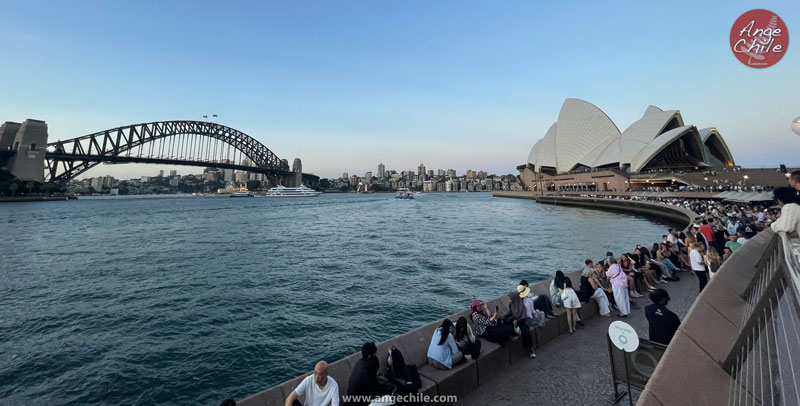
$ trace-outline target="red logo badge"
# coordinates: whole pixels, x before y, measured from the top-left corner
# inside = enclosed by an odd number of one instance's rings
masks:
[[[773,65],[781,59],[787,50],[789,38],[785,23],[778,15],[770,11],[762,9],[754,9],[743,14],[734,22],[730,35],[730,45],[735,56],[745,65],[754,68],[765,68]]]

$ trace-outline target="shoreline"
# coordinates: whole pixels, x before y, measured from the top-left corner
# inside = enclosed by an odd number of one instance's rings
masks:
[[[60,201],[77,200],[77,197],[73,196],[22,196],[20,197],[0,197],[0,203],[28,202],[39,202]]]

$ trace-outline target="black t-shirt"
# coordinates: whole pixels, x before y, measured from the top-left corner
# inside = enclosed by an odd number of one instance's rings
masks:
[[[671,340],[680,325],[680,320],[677,315],[666,308],[666,306],[658,304],[651,304],[645,307],[645,315],[649,323],[649,340],[667,345]]]

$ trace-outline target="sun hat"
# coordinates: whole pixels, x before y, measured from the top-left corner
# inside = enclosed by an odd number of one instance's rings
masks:
[[[524,298],[528,296],[530,292],[530,288],[523,285],[518,285],[517,287],[517,291],[519,294],[520,298]]]

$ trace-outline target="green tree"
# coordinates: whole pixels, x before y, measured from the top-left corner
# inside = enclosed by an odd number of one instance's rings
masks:
[[[349,186],[343,185],[345,186],[341,186],[340,189],[341,192],[349,192],[351,188]]]
[[[247,189],[251,191],[257,189],[261,186],[261,182],[258,180],[248,180],[246,183],[246,185]]]
[[[49,196],[50,192],[54,187],[54,185],[53,184],[48,182],[49,183],[45,183],[40,186],[39,189],[44,192],[46,196]]]
[[[320,179],[320,181],[319,186],[324,189],[327,189],[331,187],[330,185],[330,181],[328,179],[322,178],[324,179]]]
[[[18,189],[19,189],[19,185],[16,183],[12,183],[9,185],[9,189],[11,192],[11,196],[13,197]]]
[[[35,183],[31,181],[32,182],[26,182],[25,185],[26,189],[28,189],[29,194],[32,193],[33,189],[36,185]]]

